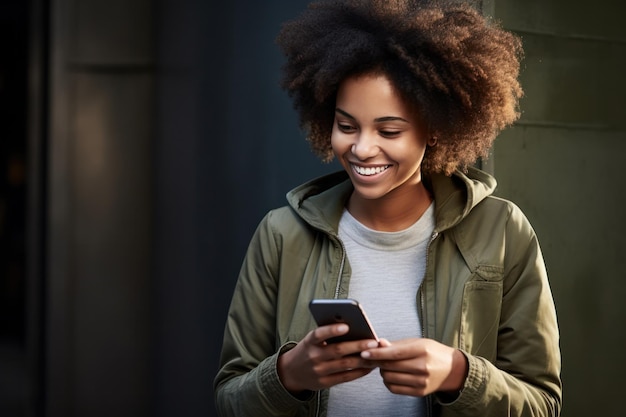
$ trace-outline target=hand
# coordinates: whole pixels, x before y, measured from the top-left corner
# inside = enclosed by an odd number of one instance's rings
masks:
[[[364,340],[327,344],[325,340],[348,333],[348,326],[344,324],[335,325],[321,326],[310,332],[292,349],[281,355],[278,359],[277,368],[279,377],[284,387],[289,391],[295,394],[308,390],[317,390],[330,387],[340,383],[351,381],[367,374],[373,369],[368,361],[362,359],[359,353],[379,345],[375,340]]]
[[[392,344],[385,340],[381,340],[380,347],[363,351],[360,356],[370,361],[372,366],[379,367],[384,383],[392,393],[422,397],[437,391],[448,392],[457,391],[462,388],[467,374],[468,366],[467,358],[462,352],[433,340],[424,338],[417,338],[398,341]]]

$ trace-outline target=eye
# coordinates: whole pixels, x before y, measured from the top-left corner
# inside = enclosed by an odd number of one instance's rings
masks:
[[[340,122],[337,122],[337,126],[339,130],[345,133],[350,133],[355,131],[356,129],[355,127],[349,124],[344,123]]]
[[[394,138],[400,135],[401,132],[400,131],[382,130],[378,132],[382,137],[387,138]]]

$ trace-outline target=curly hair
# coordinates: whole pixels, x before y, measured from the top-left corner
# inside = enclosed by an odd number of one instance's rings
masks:
[[[521,40],[482,15],[470,5],[450,2],[424,2],[405,0],[348,0],[343,2],[325,1],[312,3],[300,17],[284,24],[276,40],[286,56],[282,86],[289,94],[314,152],[325,161],[332,161],[333,155],[330,140],[334,118],[336,94],[340,84],[347,77],[372,73],[384,74],[404,100],[418,109],[420,118],[427,123],[429,135],[436,140],[436,145],[428,147],[422,165],[423,173],[441,172],[449,175],[457,169],[464,170],[480,157],[485,157],[498,133],[519,118],[519,99],[523,93],[518,80],[522,50]]]

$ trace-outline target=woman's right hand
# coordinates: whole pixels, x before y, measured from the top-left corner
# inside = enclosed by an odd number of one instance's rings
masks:
[[[373,369],[368,361],[360,357],[360,352],[377,347],[379,343],[375,340],[363,340],[328,344],[324,341],[333,337],[342,335],[348,332],[348,326],[344,324],[332,324],[334,325],[321,326],[311,331],[292,349],[284,353],[278,358],[277,369],[279,377],[284,387],[293,394],[298,394],[308,390],[313,391],[333,386],[337,384],[354,380],[366,375]]]

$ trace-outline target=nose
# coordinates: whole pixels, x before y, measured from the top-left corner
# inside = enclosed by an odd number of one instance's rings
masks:
[[[360,160],[366,160],[375,156],[379,153],[380,149],[379,148],[377,139],[375,135],[369,133],[361,132],[360,134],[356,135],[353,143],[351,149],[352,154],[356,156]]]

